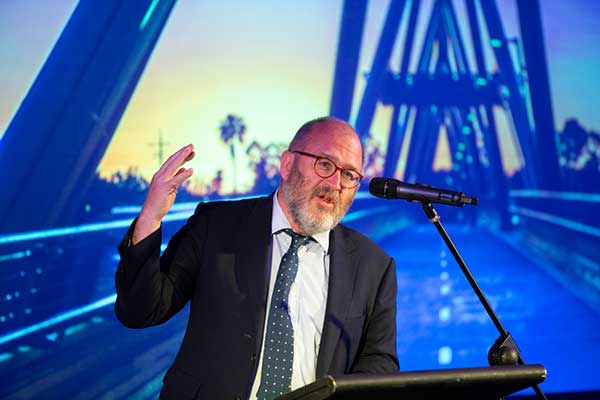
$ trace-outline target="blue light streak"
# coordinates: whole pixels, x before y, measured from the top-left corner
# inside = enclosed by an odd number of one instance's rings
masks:
[[[137,205],[131,206],[118,206],[111,208],[111,214],[139,214],[141,210],[141,206]],[[208,203],[220,201],[232,201],[250,199],[256,198],[263,197],[268,194],[256,194],[258,195],[242,196],[228,197],[217,199],[200,199],[199,201],[203,203]],[[176,203],[171,207],[170,212],[179,211],[194,210],[200,202],[194,201],[192,202],[186,202]]]
[[[88,224],[84,225],[35,231],[1,235],[0,238],[0,245],[5,244],[53,237],[76,234],[112,229],[128,227],[131,223],[131,218],[126,220],[122,220]]]
[[[541,190],[531,189],[524,189],[520,190],[513,190],[509,191],[509,196],[515,198],[524,198],[553,199],[569,201],[594,202],[600,202],[600,194],[594,193],[568,192],[561,192]]]
[[[389,206],[379,206],[381,207],[372,208],[349,213],[343,218],[343,222],[348,222],[360,219],[368,216],[377,214],[389,211],[392,208]]]
[[[152,1],[141,22],[139,28],[139,30],[143,30],[149,21],[151,17],[154,12],[159,0],[152,0]]]
[[[192,214],[194,210],[188,210],[190,211],[173,213],[168,214],[163,218],[163,222],[168,222],[182,220],[189,218]]]
[[[88,325],[87,323],[83,322],[84,323],[79,323],[75,325],[69,327],[65,329],[64,334],[66,336],[70,336],[85,329]]]
[[[29,250],[25,250],[27,251],[22,251],[5,255],[1,255],[0,258],[0,262],[18,259],[30,256],[31,255],[31,251]]]
[[[511,206],[510,211],[519,215],[539,220],[546,222],[569,229],[587,234],[598,237],[600,237],[600,229],[595,227],[550,214],[517,206]]]
[[[141,206],[118,206],[111,209],[111,214],[115,215],[116,214],[132,214],[136,215],[140,213],[141,209]],[[195,209],[198,204],[197,202],[184,202],[182,203],[176,203],[171,207],[170,212],[176,211],[191,210]]]
[[[88,224],[83,225],[45,230],[27,232],[2,235],[0,237],[0,245],[5,244],[13,243],[60,236],[79,234],[121,228],[126,228],[130,226],[132,219],[125,219],[121,220]],[[186,219],[191,215],[193,210],[185,212],[170,213],[163,218],[163,222],[167,222]]]
[[[41,330],[79,316],[85,314],[114,303],[116,299],[116,294],[114,294],[84,306],[67,311],[54,316],[46,320],[12,332],[10,332],[4,335],[0,336],[0,345],[20,338],[27,335]]]

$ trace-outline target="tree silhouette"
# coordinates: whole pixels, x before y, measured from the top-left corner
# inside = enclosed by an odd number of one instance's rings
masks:
[[[253,194],[262,194],[269,193],[275,190],[278,184],[279,172],[279,161],[280,155],[287,149],[287,144],[283,143],[270,143],[264,146],[255,141],[250,144],[246,151],[249,161],[249,165],[255,170],[255,182],[253,187],[249,192]]]
[[[233,166],[233,183],[234,193],[237,193],[237,171],[236,164],[235,141],[236,137],[240,144],[243,142],[243,137],[246,130],[246,126],[241,118],[230,113],[221,124],[220,127],[221,138],[224,142],[224,143],[229,145]]]
[[[598,192],[600,188],[600,133],[591,130],[587,130],[574,119],[569,119],[565,124],[563,131],[559,136],[559,150],[560,156],[559,160],[561,165],[563,176],[563,187],[565,190],[586,192]]]

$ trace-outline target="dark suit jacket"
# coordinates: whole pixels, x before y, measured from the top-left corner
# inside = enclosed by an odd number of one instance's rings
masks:
[[[163,255],[159,259],[161,234],[159,230],[134,246],[126,246],[131,230],[119,247],[121,261],[116,273],[117,298],[114,309],[120,321],[127,327],[141,328],[165,322],[191,300],[190,317],[182,344],[174,362],[165,375],[161,398],[186,399],[221,399],[248,398],[258,364],[256,356],[260,353],[267,306],[268,284],[270,277],[272,196],[246,200],[200,204],[191,218],[173,237]],[[328,297],[320,349],[317,360],[317,377],[363,372],[389,372],[398,370],[396,347],[396,283],[395,262],[375,244],[359,233],[340,225],[332,231],[330,241],[330,268]]]

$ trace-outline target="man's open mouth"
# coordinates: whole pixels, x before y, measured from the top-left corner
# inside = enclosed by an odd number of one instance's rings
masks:
[[[320,193],[316,195],[320,200],[326,204],[331,205],[335,205],[336,203],[336,199],[333,197],[325,193]]]

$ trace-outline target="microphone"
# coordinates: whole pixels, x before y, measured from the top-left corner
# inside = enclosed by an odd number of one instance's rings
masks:
[[[467,197],[465,193],[442,189],[435,188],[428,185],[416,183],[417,184],[410,184],[391,178],[377,177],[370,180],[369,187],[369,192],[375,196],[387,199],[402,199],[412,202],[433,203],[437,203],[455,206],[463,206],[464,204],[477,205],[479,199]]]

